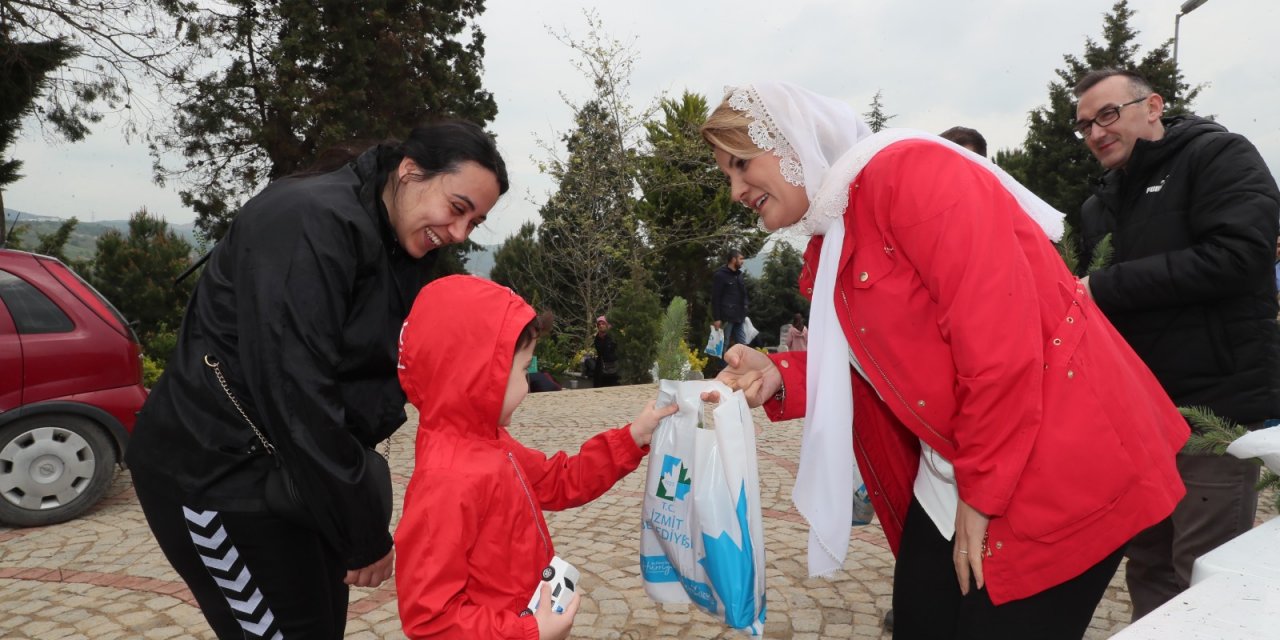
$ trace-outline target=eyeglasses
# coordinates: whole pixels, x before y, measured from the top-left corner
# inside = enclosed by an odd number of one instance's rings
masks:
[[[1106,127],[1116,122],[1119,118],[1121,108],[1145,101],[1150,95],[1116,106],[1101,109],[1093,119],[1083,120],[1078,121],[1073,125],[1073,130],[1077,138],[1084,139],[1090,134],[1092,128],[1095,124],[1099,126]]]

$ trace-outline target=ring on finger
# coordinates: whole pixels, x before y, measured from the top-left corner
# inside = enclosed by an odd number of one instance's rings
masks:
[[[962,555],[968,555],[969,553],[969,551],[965,550],[961,549],[963,550],[958,550],[958,553]]]

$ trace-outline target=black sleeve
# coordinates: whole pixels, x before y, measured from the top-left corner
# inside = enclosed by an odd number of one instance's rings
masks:
[[[720,271],[718,269],[713,275],[711,302],[711,314],[713,320],[723,320],[723,301],[725,290],[725,283]]]
[[[1187,248],[1124,262],[1101,269],[1090,276],[1090,291],[1103,311],[1158,308],[1200,303],[1247,294],[1257,285],[1254,274],[1272,267],[1280,218],[1280,196],[1263,160],[1254,147],[1241,136],[1229,134],[1218,136],[1196,152],[1189,170],[1190,179],[1195,180],[1187,212],[1188,230],[1193,243]]]
[[[242,308],[239,324],[242,337],[239,354],[266,428],[325,539],[340,553],[347,568],[355,569],[370,565],[389,553],[393,542],[385,524],[377,514],[376,484],[366,470],[362,445],[346,427],[347,418],[335,377],[340,364],[343,330],[357,282],[361,249],[358,232],[336,215],[319,211],[296,217],[297,231],[262,241],[237,255],[241,292],[252,297]]]

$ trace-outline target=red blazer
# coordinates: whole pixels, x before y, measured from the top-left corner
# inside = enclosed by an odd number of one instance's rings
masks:
[[[851,183],[835,304],[846,338],[871,383],[853,373],[854,451],[891,548],[896,553],[917,470],[921,439],[954,463],[960,498],[991,518],[984,570],[989,594],[996,604],[1027,597],[1077,576],[1169,513],[1185,492],[1174,457],[1189,435],[1188,427],[1152,374],[1086,295],[1044,234],[991,174],[947,148],[926,140],[895,143],[877,155]],[[784,379],[785,401],[765,404],[774,421],[804,415],[806,354],[787,352],[773,357]],[[806,253],[800,288],[810,297],[822,238],[814,237]]]

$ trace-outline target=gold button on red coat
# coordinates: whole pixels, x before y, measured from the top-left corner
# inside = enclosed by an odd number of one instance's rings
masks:
[[[869,279],[869,275],[868,272],[860,272],[859,279],[861,282],[865,282]]]

